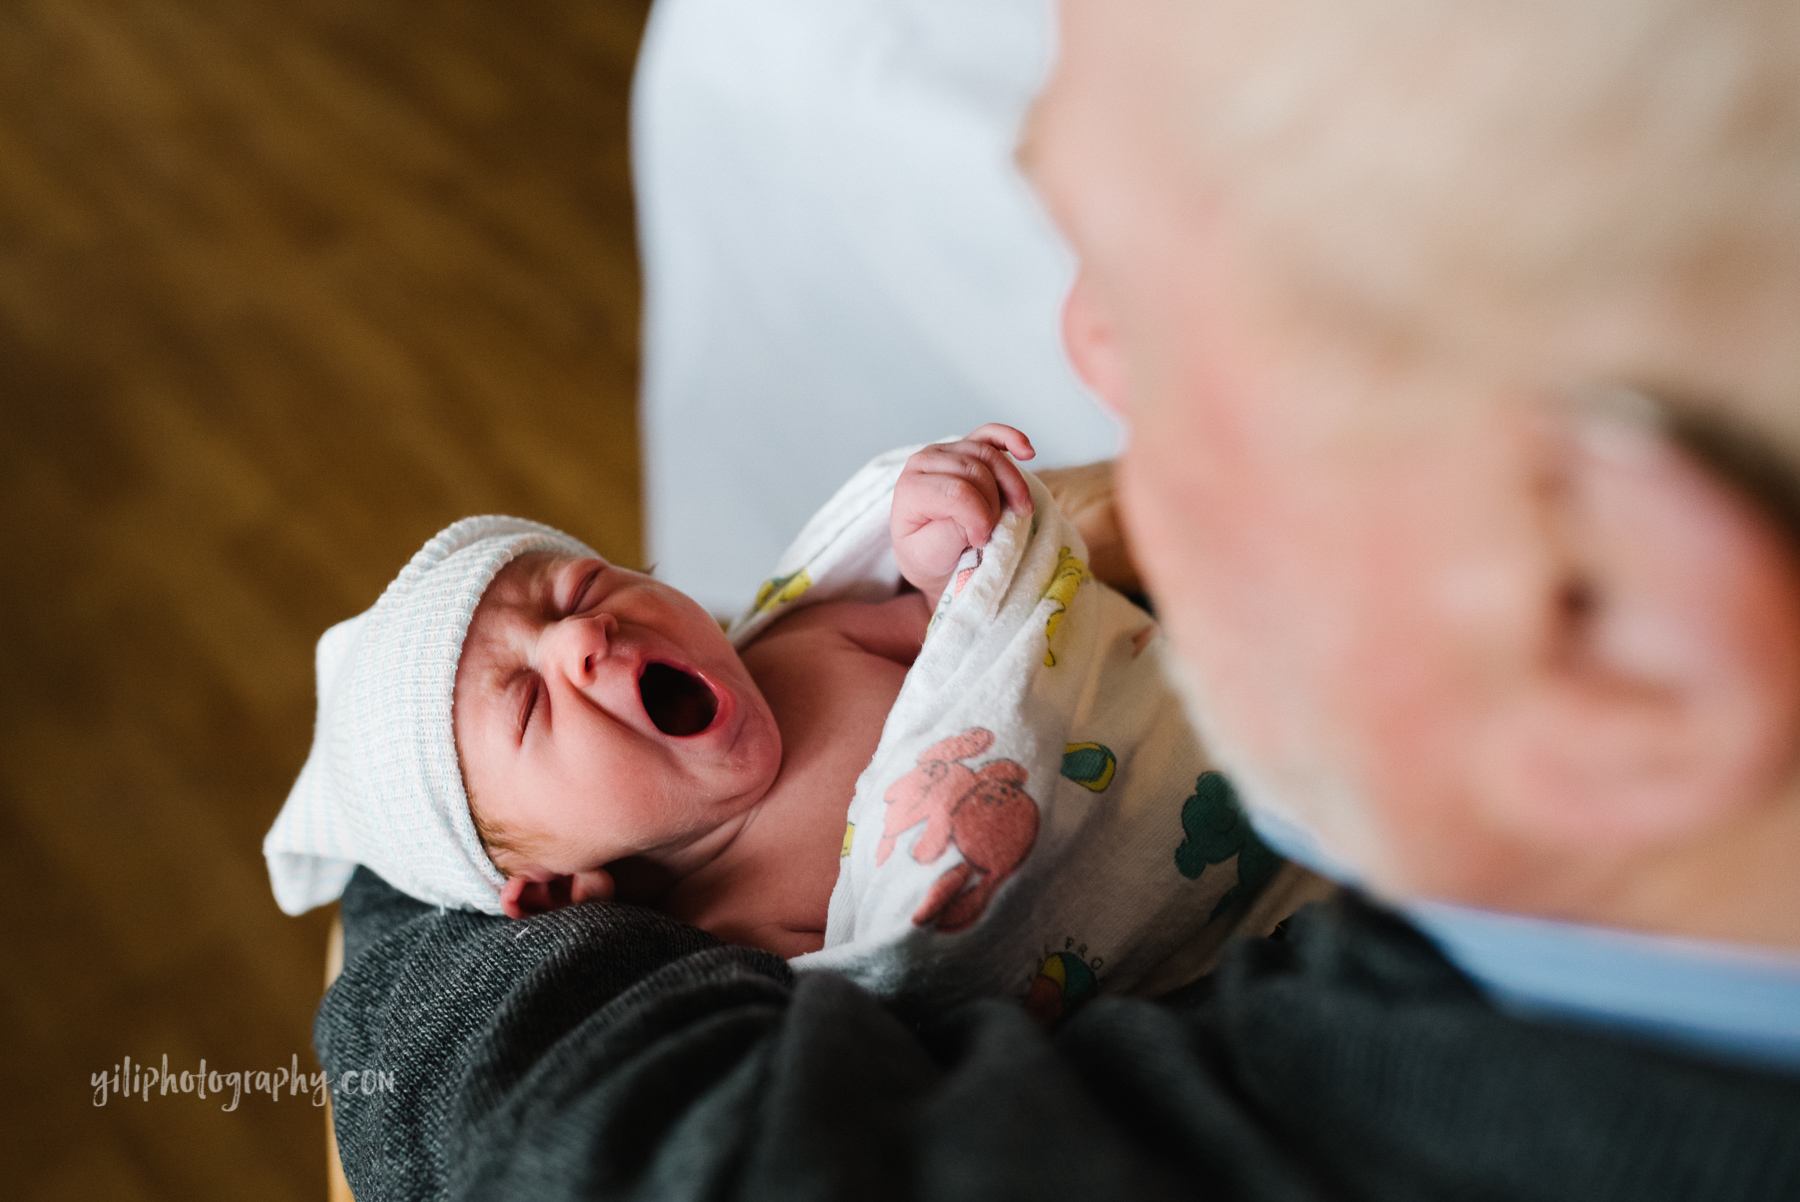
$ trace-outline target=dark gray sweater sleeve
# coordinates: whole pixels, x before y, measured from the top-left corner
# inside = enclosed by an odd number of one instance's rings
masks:
[[[1012,1001],[975,1002],[924,1026],[909,1025],[846,980],[823,972],[796,975],[771,954],[727,946],[651,910],[588,904],[521,922],[422,907],[361,872],[343,899],[348,965],[321,1007],[315,1036],[334,1081],[339,1145],[358,1202],[398,1199],[1023,1199],[1366,1199],[1396,1202],[1442,1198],[1747,1202],[1800,1197],[1800,1078],[1701,1061],[1600,1032],[1529,1022],[1498,1013],[1417,933],[1394,916],[1353,899],[1296,914],[1282,939],[1241,941],[1206,984],[1159,1002],[1098,998],[1047,1035]]]
[[[928,1034],[909,1029],[865,993],[832,974],[793,975],[775,955],[726,945],[653,911],[618,905],[583,905],[520,922],[423,906],[361,871],[343,898],[347,967],[320,1007],[317,1049],[334,1082],[358,1069],[355,1088],[333,1094],[341,1157],[358,1201],[453,1198],[990,1198],[1075,1190],[1075,1196],[1166,1197],[1176,1193],[1163,1170],[1132,1151],[1017,1005],[975,1006]]]

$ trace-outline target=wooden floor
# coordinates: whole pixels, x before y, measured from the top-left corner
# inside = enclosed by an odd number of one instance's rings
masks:
[[[560,524],[625,563],[640,556],[635,416],[637,287],[626,151],[628,77],[649,0],[0,0],[0,723],[0,908],[8,914],[0,999],[0,1195],[10,1198],[323,1199],[321,1112],[299,1098],[246,1097],[233,1113],[191,1095],[93,1103],[92,1075],[131,1059],[225,1070],[311,1065],[310,1036],[328,917],[284,918],[272,903],[258,846],[305,755],[313,715],[312,644],[325,626],[367,606],[412,551],[443,523],[472,512],[511,512]]]

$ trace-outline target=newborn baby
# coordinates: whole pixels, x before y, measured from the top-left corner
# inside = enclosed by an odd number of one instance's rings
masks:
[[[521,917],[593,898],[645,902],[722,937],[844,972],[888,999],[927,1006],[1010,992],[1047,1020],[1104,988],[1147,993],[1181,984],[1209,963],[1239,907],[1279,866],[1253,837],[1161,677],[1154,621],[1090,575],[1083,539],[1042,486],[1007,457],[1032,458],[1030,441],[1009,426],[985,425],[963,440],[877,457],[806,526],[749,612],[725,633],[696,602],[647,575],[615,567],[560,531],[510,518],[465,518],[428,543],[369,611],[326,632],[318,649],[319,714],[312,754],[264,845],[278,902],[292,914],[336,898],[359,862],[421,900]]]
[[[987,424],[959,442],[929,446],[910,458],[893,493],[890,527],[894,555],[909,589],[883,602],[829,601],[793,609],[738,652],[699,604],[651,577],[591,557],[530,551],[501,568],[473,614],[455,680],[454,731],[474,822],[495,865],[506,877],[500,905],[514,917],[592,898],[642,900],[725,939],[793,956],[821,949],[850,798],[925,636],[929,619],[966,546],[983,547],[1005,508],[1031,513],[1031,492],[1006,451],[1024,460],[1034,455],[1027,437],[1011,427]]]

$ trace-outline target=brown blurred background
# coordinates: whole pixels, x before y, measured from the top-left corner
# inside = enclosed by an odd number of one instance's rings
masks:
[[[648,0],[282,0],[0,0],[0,755],[0,905],[6,912],[0,1195],[27,1198],[324,1198],[322,1113],[303,1099],[246,1096],[232,1114],[191,1095],[93,1102],[92,1076],[122,1060],[272,1070],[297,1053],[307,1068],[329,912],[287,919],[271,901],[258,844],[304,758],[313,714],[312,645],[324,627],[367,606],[415,548],[444,523],[471,512],[509,512],[560,524],[625,563],[640,557],[635,412],[638,287],[627,158],[627,94]]]

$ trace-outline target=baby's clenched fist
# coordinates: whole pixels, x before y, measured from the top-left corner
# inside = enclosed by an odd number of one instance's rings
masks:
[[[896,485],[890,518],[890,530],[898,564],[905,578],[919,590],[934,608],[966,547],[983,547],[1007,509],[1029,514],[1033,508],[1030,491],[1021,471],[1007,454],[1024,461],[1035,456],[1034,448],[1022,432],[1003,424],[989,422],[959,441],[928,446],[909,458]]]

